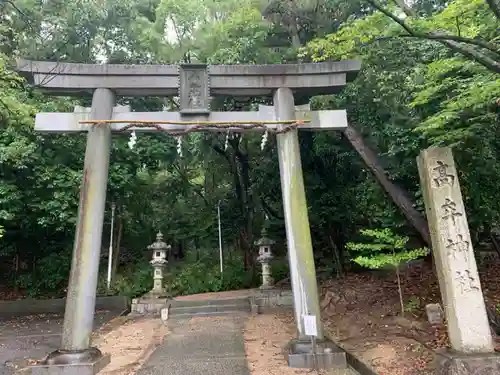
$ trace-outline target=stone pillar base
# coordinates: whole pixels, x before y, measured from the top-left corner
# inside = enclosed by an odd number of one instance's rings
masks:
[[[474,354],[462,354],[449,350],[438,352],[439,368],[439,375],[493,375],[500,374],[500,354],[496,353]]]
[[[46,359],[39,364],[30,367],[32,375],[95,375],[110,363],[110,357],[107,353],[103,355],[97,348],[90,348],[90,349],[78,352],[74,352],[59,350],[48,355]]]
[[[131,312],[130,315],[133,316],[161,316],[161,310],[166,307],[168,299],[164,298],[151,297],[148,293],[146,295],[132,300]]]
[[[327,340],[318,341],[314,353],[311,341],[293,340],[289,342],[285,351],[285,356],[289,367],[294,368],[321,369],[347,369],[348,366],[345,352],[332,342]]]
[[[283,309],[292,308],[293,306],[293,300],[292,291],[282,290],[275,288],[264,289],[258,288],[250,299],[251,307],[254,314],[271,312]]]
[[[152,290],[140,297],[143,298],[156,299],[154,298],[161,299],[167,298],[169,297],[169,293],[165,290],[167,289],[162,288],[161,290]]]
[[[264,284],[260,286],[259,289],[264,290],[271,290],[275,289],[274,285],[272,284]]]

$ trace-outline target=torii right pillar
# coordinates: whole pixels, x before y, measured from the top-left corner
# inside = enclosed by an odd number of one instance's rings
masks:
[[[286,354],[288,366],[298,368],[332,368],[345,371],[348,367],[345,353],[333,343],[324,339],[315,267],[304,182],[301,162],[299,142],[297,128],[277,135],[277,141],[281,184],[290,271],[294,304],[294,310],[297,329],[297,339],[290,342]],[[274,92],[273,99],[276,120],[288,121],[295,119],[295,106],[293,92],[288,88],[279,88]]]
[[[500,356],[494,353],[494,347],[472,244],[463,200],[451,148],[430,148],[421,152],[417,160],[423,194],[432,243],[434,261],[447,322],[448,335],[451,343],[451,350],[442,352],[440,375],[487,375],[500,374]]]
[[[317,340],[324,340],[321,321],[318,291],[308,213],[299,146],[298,131],[294,129],[277,135],[277,141],[281,184],[290,269],[291,281],[294,300],[294,309],[297,328],[298,341],[310,341],[305,329],[304,315],[314,316],[316,321]],[[295,119],[295,106],[293,92],[287,88],[279,88],[274,94],[273,100],[276,120],[290,121]]]

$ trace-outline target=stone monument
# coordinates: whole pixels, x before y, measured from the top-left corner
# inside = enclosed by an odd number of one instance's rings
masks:
[[[456,375],[483,374],[500,374],[500,357],[494,354],[494,348],[476,263],[469,231],[466,214],[451,148],[430,148],[421,152],[417,160],[421,183],[432,242],[433,253],[452,351],[444,353],[445,358],[442,363],[442,374]]]
[[[438,326],[443,324],[443,313],[441,305],[437,303],[426,304],[425,309],[426,313],[429,324],[433,326]]]

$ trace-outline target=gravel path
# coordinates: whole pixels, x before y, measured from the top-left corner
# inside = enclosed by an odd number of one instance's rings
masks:
[[[221,317],[194,318],[182,321],[173,321],[169,326],[171,331],[164,342],[156,348],[143,366],[137,371],[137,375],[224,375],[250,375],[247,366],[243,336],[243,329],[246,316],[234,315],[233,316]]]
[[[46,355],[60,347],[63,318],[63,314],[40,314],[28,316],[20,317],[13,319],[6,319],[0,320],[0,375],[10,375],[17,371],[38,360],[43,359]],[[94,328],[98,329],[120,313],[116,311],[100,311],[95,314]]]

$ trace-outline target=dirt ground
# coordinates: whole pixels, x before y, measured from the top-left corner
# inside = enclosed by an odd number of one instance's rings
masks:
[[[157,346],[161,344],[164,337],[168,332],[168,330],[160,319],[150,319],[146,318],[133,320],[122,318],[124,321],[117,320],[111,323],[105,328],[96,334],[93,344],[98,347],[103,352],[111,355],[111,362],[98,374],[107,375],[134,375]]]
[[[417,316],[415,312],[406,312],[404,318],[400,314],[400,309],[396,300],[393,304],[392,287],[396,287],[389,282],[380,280],[375,277],[362,277],[358,276],[326,285],[323,289],[322,308],[322,315],[326,331],[330,334],[333,340],[368,364],[379,374],[404,375],[430,375],[436,373],[434,369],[432,345],[439,339],[446,341],[446,337],[443,337],[443,328],[433,328]]]
[[[319,371],[312,371],[308,369],[292,369],[288,367],[284,356],[283,349],[287,342],[294,338],[295,334],[293,313],[282,312],[282,313],[257,315],[249,318],[246,323],[244,333],[246,355],[248,365],[251,375],[286,375],[293,374],[297,375],[316,374],[327,374],[327,372]]]
[[[402,375],[433,375],[437,374],[434,350],[441,348],[450,347],[445,326],[432,327],[426,320],[425,305],[431,303],[440,303],[439,289],[432,267],[428,264],[423,264],[405,272],[402,276],[402,283],[405,307],[405,313],[402,317],[398,293],[396,277],[389,273],[350,274],[342,279],[331,280],[323,284],[321,291],[321,302],[322,316],[326,330],[336,342],[368,364],[379,374]],[[487,306],[495,306],[500,300],[500,265],[481,269],[481,280]],[[494,337],[497,342],[499,337]]]

